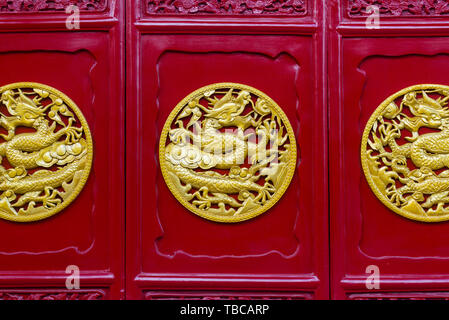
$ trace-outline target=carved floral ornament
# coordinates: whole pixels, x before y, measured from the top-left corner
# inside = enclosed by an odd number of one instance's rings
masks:
[[[353,17],[362,16],[366,16],[372,13],[368,8],[371,6],[377,6],[379,9],[380,16],[440,16],[449,14],[449,0],[348,0],[348,14]]]
[[[296,143],[292,128],[286,116],[278,105],[265,94],[254,88],[244,85],[232,83],[218,83],[201,88],[190,94],[177,105],[170,114],[161,132],[159,155],[160,166],[167,186],[179,202],[190,211],[204,218],[219,222],[237,222],[252,218],[270,209],[282,196],[289,185],[294,173],[296,164]]]
[[[16,291],[0,291],[0,300],[99,300],[104,299],[105,295],[103,291],[97,290],[99,291],[77,292],[79,291],[69,292],[66,291],[62,292],[38,292],[40,291],[22,292]]]
[[[394,94],[381,103],[371,116],[364,130],[361,146],[361,159],[364,172],[369,185],[378,199],[391,210],[400,215],[410,219],[426,222],[436,222],[449,220],[449,87],[441,85],[417,85],[402,90]]]
[[[306,12],[306,0],[210,0],[149,0],[147,3],[147,13],[152,14],[201,14],[224,15],[282,15],[286,14],[297,15],[304,15]]]
[[[43,12],[62,11],[64,12],[67,7],[71,5],[75,5],[82,11],[102,11],[106,9],[107,5],[107,0],[0,0],[0,13],[10,13],[33,12]]]

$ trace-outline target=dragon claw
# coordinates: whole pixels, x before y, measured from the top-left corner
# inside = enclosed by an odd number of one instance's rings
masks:
[[[45,208],[50,209],[56,206],[62,202],[61,199],[57,198],[57,195],[61,194],[58,192],[60,191],[47,187],[44,189],[45,195],[43,196],[42,203]]]

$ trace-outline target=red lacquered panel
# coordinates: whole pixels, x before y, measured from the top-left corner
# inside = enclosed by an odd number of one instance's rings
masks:
[[[0,67],[2,74],[0,86],[15,82],[38,82],[58,89],[72,99],[83,113],[91,130],[94,147],[91,173],[84,188],[76,199],[65,209],[51,218],[31,223],[17,223],[0,220],[0,289],[2,298],[23,297],[29,299],[57,298],[64,299],[95,299],[120,298],[123,286],[122,277],[123,266],[124,172],[124,141],[122,67],[121,38],[123,25],[121,4],[114,1],[99,1],[80,8],[80,29],[66,30],[65,23],[67,16],[59,1],[53,1],[44,8],[35,7],[2,8],[0,15]],[[66,290],[66,268],[69,264],[78,266],[81,274],[80,290]]]
[[[434,8],[404,8],[396,1],[399,6],[395,9],[386,1],[375,2],[384,9],[379,11],[379,29],[366,29],[366,8],[354,9],[360,1],[342,1],[329,12],[333,27],[330,36],[329,77],[330,109],[330,186],[332,294],[334,298],[391,299],[413,299],[445,296],[444,290],[449,290],[449,253],[448,242],[449,226],[448,222],[434,223],[424,223],[401,217],[382,204],[370,189],[361,167],[360,152],[361,137],[370,116],[383,100],[402,89],[417,84],[449,84],[446,74],[449,70],[449,53],[448,38],[441,35],[448,28],[446,14]],[[366,268],[371,265],[376,266],[380,272],[380,288],[368,288],[365,282],[373,272],[366,273]]]
[[[216,20],[208,15],[201,25],[196,18],[185,19],[183,15],[153,15],[149,18],[144,8],[132,7],[133,1],[129,1],[129,21],[136,21],[129,28],[127,102],[127,297],[134,299],[143,298],[148,291],[174,289],[173,296],[182,296],[185,290],[225,292],[235,290],[255,290],[266,296],[268,291],[293,291],[315,298],[324,298],[328,296],[327,249],[326,119],[322,74],[323,70],[321,30],[311,23],[316,17],[311,13],[297,21],[286,14],[285,26],[272,22],[262,27],[243,14]],[[260,90],[275,100],[287,116],[294,130],[298,146],[297,168],[291,184],[284,195],[274,207],[256,218],[240,223],[226,224],[209,221],[192,214],[178,202],[166,186],[159,168],[158,150],[161,130],[170,112],[188,94],[206,85],[221,82],[231,82],[245,84]],[[273,32],[277,27],[282,31],[278,35]],[[322,8],[309,3],[318,12]],[[185,34],[186,29],[194,32]]]

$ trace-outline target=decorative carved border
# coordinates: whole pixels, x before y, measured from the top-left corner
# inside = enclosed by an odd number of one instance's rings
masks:
[[[174,15],[253,15],[289,15],[302,16],[307,14],[307,0],[213,0],[209,1],[203,0],[146,0],[146,13],[152,15]]]
[[[36,290],[9,290],[5,291],[0,291],[0,300],[104,300],[106,293],[102,290],[80,291],[64,290],[66,291]]]
[[[369,6],[377,6],[379,9],[379,13],[381,16],[402,17],[436,17],[449,15],[449,0],[347,0],[347,10],[349,17],[362,17],[370,14]]]
[[[99,12],[104,11],[107,7],[107,0],[0,0],[0,13],[18,13],[41,12],[64,12],[67,7],[71,5],[77,5],[80,11],[95,12]]]
[[[270,293],[252,292],[213,292],[209,291],[203,292],[188,292],[146,291],[144,293],[144,300],[308,300],[313,299],[313,293],[305,292],[294,292],[290,293],[282,292],[277,293],[275,292]]]
[[[389,293],[354,293],[348,294],[348,299],[353,300],[449,300],[449,292],[391,292]]]

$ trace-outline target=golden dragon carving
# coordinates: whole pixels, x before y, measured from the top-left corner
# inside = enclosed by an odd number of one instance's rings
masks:
[[[440,85],[418,85],[404,89],[385,100],[375,111],[368,122],[363,135],[361,152],[363,169],[370,186],[376,195],[384,204],[397,213],[411,219],[427,222],[435,222],[449,219],[449,112],[447,105],[449,100],[449,87]]]
[[[220,222],[235,222],[249,219],[269,209],[282,195],[288,186],[295,170],[296,156],[296,143],[291,126],[286,116],[275,102],[261,92],[249,86],[231,83],[222,83],[204,87],[194,92],[180,102],[167,119],[160,139],[160,159],[162,172],[168,186],[177,199],[187,208],[201,217]]]
[[[92,141],[86,121],[77,106],[65,95],[53,88],[35,83],[15,83],[1,88],[0,126],[4,132],[0,134],[0,154],[2,161],[0,167],[0,218],[21,222],[28,222],[46,218],[58,212],[64,208],[75,198],[82,188],[89,174],[92,157]]]

